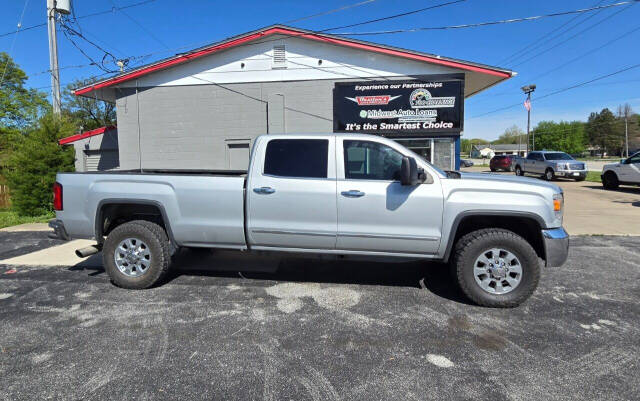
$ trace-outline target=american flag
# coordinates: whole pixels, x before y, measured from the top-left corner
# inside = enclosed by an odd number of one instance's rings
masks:
[[[524,107],[528,110],[526,111],[530,111],[531,107],[531,104],[529,99],[527,98],[524,102]]]

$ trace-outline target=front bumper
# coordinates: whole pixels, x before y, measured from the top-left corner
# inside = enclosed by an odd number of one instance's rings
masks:
[[[569,243],[569,234],[562,227],[542,230],[546,260],[546,266],[551,267],[558,267],[564,264],[568,257]]]
[[[52,228],[54,232],[48,234],[49,238],[56,239],[61,239],[66,241],[71,240],[67,233],[63,222],[57,219],[53,219],[49,221],[48,226]]]
[[[554,174],[557,176],[561,177],[572,178],[585,178],[587,175],[587,170],[557,170]]]

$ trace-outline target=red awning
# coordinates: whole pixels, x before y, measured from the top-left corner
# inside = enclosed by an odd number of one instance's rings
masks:
[[[116,128],[116,126],[105,126],[79,134],[74,135],[60,139],[58,142],[61,145],[65,145],[83,139],[94,136],[103,134],[107,131],[109,131]]]

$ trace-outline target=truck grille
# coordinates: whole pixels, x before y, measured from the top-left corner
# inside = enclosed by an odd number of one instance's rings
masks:
[[[570,170],[583,170],[584,168],[584,164],[576,163],[578,164],[570,164],[569,167]]]

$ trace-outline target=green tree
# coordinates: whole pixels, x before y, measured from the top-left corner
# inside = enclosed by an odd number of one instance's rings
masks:
[[[74,170],[74,147],[62,147],[56,142],[61,138],[73,134],[75,128],[69,119],[55,117],[51,114],[47,114],[40,119],[34,129],[20,137],[6,163],[4,173],[11,193],[12,205],[19,214],[35,216],[52,211],[52,199],[51,190],[57,172],[66,172]]]
[[[589,117],[586,126],[586,130],[589,142],[593,145],[598,145],[603,152],[616,152],[621,150],[624,142],[624,132],[620,129],[619,122],[611,111],[607,107],[600,112],[592,112]]]
[[[471,151],[474,145],[487,144],[490,142],[488,141],[483,139],[477,138],[473,138],[471,139],[461,139],[461,152],[469,154]]]
[[[50,107],[43,92],[25,88],[25,84],[28,77],[13,61],[7,53],[0,52],[0,166],[3,165],[11,146],[15,143],[21,132],[35,123],[40,116],[47,112]]]
[[[25,72],[18,67],[7,53],[0,52],[0,127],[18,129],[24,128],[32,124],[49,109],[49,105],[46,99],[46,95],[42,92],[32,89],[25,88],[25,84],[28,78]]]
[[[526,134],[516,124],[504,130],[506,131],[496,140],[491,143],[495,144],[516,144],[521,143],[526,146]]]
[[[116,124],[116,119],[115,104],[89,97],[77,96],[73,94],[73,89],[89,85],[95,81],[88,78],[88,80],[77,80],[66,86],[63,92],[63,106],[64,114],[71,118],[77,126],[78,130],[83,131]]]
[[[535,145],[536,149],[543,149],[561,151],[571,154],[578,154],[583,152],[586,144],[585,125],[583,122],[577,121],[570,122],[562,121],[558,123],[551,121],[542,121],[534,128],[533,132],[535,135]]]

